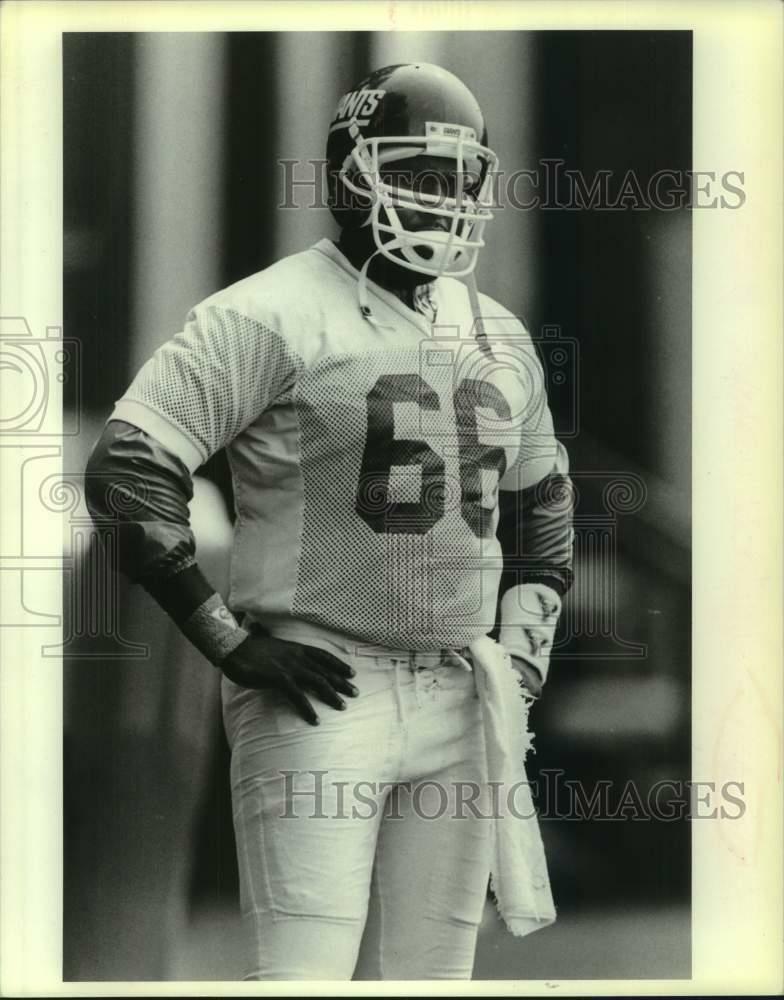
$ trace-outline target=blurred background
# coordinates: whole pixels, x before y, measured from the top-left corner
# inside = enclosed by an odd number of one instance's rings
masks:
[[[64,220],[64,336],[81,342],[79,392],[65,397],[68,414],[79,418],[80,433],[70,438],[66,466],[77,476],[116,399],[148,356],[179,329],[190,307],[215,290],[335,232],[328,210],[312,206],[328,123],[339,97],[373,67],[416,60],[439,63],[459,75],[477,95],[504,172],[539,170],[539,187],[520,181],[518,199],[538,194],[545,204],[527,210],[503,203],[490,227],[477,272],[480,288],[523,317],[541,348],[556,426],[568,449],[579,498],[576,516],[576,585],[568,597],[547,690],[531,717],[538,736],[529,776],[540,783],[539,805],[559,918],[555,926],[520,942],[506,933],[489,905],[477,952],[476,979],[683,978],[690,974],[690,839],[686,820],[585,818],[570,817],[566,781],[580,782],[589,798],[599,781],[610,782],[609,803],[615,810],[629,781],[643,801],[658,781],[684,782],[690,777],[690,537],[691,231],[689,210],[634,207],[563,209],[569,186],[543,189],[546,171],[579,171],[588,184],[605,170],[614,200],[629,170],[643,190],[657,171],[691,169],[691,34],[687,32],[562,32],[68,34],[63,36]],[[66,544],[64,778],[64,978],[75,980],[234,979],[239,975],[238,892],[228,781],[228,753],[219,718],[218,678],[142,591],[109,582],[88,522],[75,520]],[[225,458],[221,453],[199,471],[192,511],[200,561],[216,586],[226,588],[233,502]],[[286,205],[285,174],[303,183]]]

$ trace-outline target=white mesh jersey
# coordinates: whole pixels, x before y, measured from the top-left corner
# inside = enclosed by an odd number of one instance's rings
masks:
[[[185,327],[143,366],[111,416],[141,427],[178,454],[192,471],[216,451],[226,446],[233,477],[236,513],[229,607],[273,628],[288,620],[306,620],[377,644],[414,649],[464,645],[493,626],[502,554],[496,538],[498,488],[516,489],[536,482],[552,470],[558,448],[544,392],[542,371],[527,332],[512,314],[484,295],[480,299],[487,338],[476,337],[466,288],[454,279],[438,278],[430,292],[438,313],[435,324],[369,280],[369,316],[358,305],[358,272],[327,239],[209,297],[189,313]]]

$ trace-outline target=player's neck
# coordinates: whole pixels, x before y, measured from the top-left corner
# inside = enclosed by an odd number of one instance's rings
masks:
[[[415,296],[417,288],[429,283],[427,277],[397,266],[379,254],[371,262],[368,268],[368,278],[396,296],[408,307],[415,311]],[[361,270],[369,255],[368,247],[364,240],[344,231],[336,243],[337,247],[357,270]],[[369,252],[374,252],[374,248]]]

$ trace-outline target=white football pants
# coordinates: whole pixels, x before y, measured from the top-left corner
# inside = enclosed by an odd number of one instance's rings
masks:
[[[244,979],[273,980],[340,979],[470,979],[477,935],[485,901],[489,874],[491,825],[483,796],[487,779],[483,731],[473,674],[444,653],[411,653],[367,645],[300,623],[281,637],[324,648],[355,668],[358,693],[341,712],[310,696],[322,724],[310,727],[277,692],[248,690],[222,678],[223,719],[231,751],[231,786],[239,868],[241,903],[249,960]]]

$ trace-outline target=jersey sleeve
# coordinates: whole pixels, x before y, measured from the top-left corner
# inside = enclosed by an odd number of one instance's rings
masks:
[[[232,308],[209,301],[191,310],[182,331],[158,349],[139,371],[124,395],[117,403],[110,419],[126,421],[144,430],[180,458],[191,472],[237,436],[263,411],[291,387],[296,379],[298,360],[281,335],[268,324]]]
[[[497,344],[492,347],[495,355],[514,375],[518,388],[519,412],[512,414],[519,451],[499,483],[497,537],[504,557],[498,595],[499,640],[509,652],[535,668],[542,683],[546,678],[562,598],[573,583],[573,501],[567,451],[556,437],[547,398],[544,372],[532,338],[522,323],[510,314],[501,314],[494,326]]]
[[[512,414],[519,434],[519,449],[516,459],[507,469],[499,484],[499,489],[517,491],[529,488],[542,480],[551,472],[559,454],[559,444],[555,436],[552,416],[548,403],[543,369],[530,333],[517,319],[513,318],[506,326],[514,332],[502,345],[502,356],[510,366],[514,366],[523,391],[523,402],[518,413]]]

